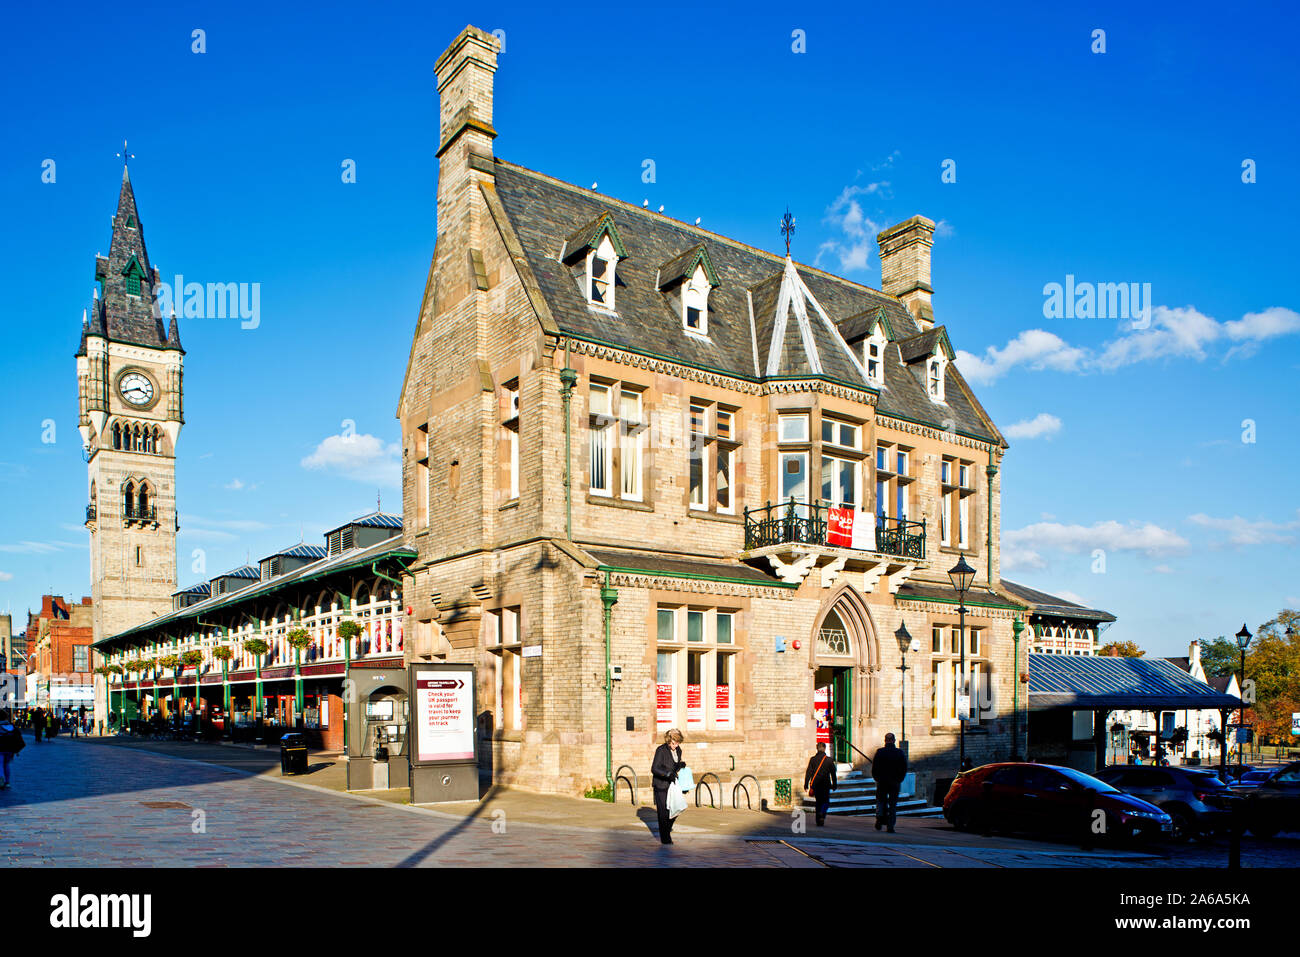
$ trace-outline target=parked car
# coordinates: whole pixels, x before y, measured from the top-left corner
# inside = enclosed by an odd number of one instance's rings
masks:
[[[1229,763],[1225,768],[1229,785],[1234,781],[1239,780],[1242,775],[1259,770],[1254,765],[1246,764],[1241,765]]]
[[[1246,793],[1248,828],[1253,835],[1263,838],[1271,837],[1280,831],[1300,830],[1300,760],[1270,773],[1268,777]]]
[[[1258,786],[1262,781],[1266,780],[1274,773],[1276,769],[1271,770],[1255,770],[1246,772],[1232,784],[1234,790],[1242,791],[1252,789]]]
[[[1212,837],[1214,833],[1227,827],[1230,819],[1228,799],[1232,793],[1213,770],[1206,768],[1135,766],[1120,766],[1106,767],[1095,776],[1126,793],[1155,805],[1167,813],[1173,821],[1172,839],[1184,842],[1193,837]]]
[[[1029,831],[1091,837],[1095,810],[1104,812],[1105,836],[1121,841],[1172,836],[1173,822],[1169,815],[1151,803],[1124,793],[1106,782],[1073,769],[1059,766],[1009,762],[982,766],[958,775],[944,799],[944,816],[957,830],[1008,831]]]

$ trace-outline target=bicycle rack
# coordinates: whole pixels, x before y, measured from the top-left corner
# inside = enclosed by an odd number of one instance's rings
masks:
[[[721,783],[717,775],[711,772],[705,772],[700,778],[696,785],[695,792],[696,808],[700,807],[700,790],[702,787],[707,788],[709,795],[711,808],[720,809],[720,805],[722,793]],[[706,781],[707,778],[712,778],[717,783],[718,789],[718,801],[716,805],[714,802],[714,797],[712,787]]]
[[[620,780],[627,782],[630,799],[633,806],[637,805],[636,794],[639,782],[636,771],[631,766],[624,764],[617,769],[613,782],[613,791],[612,793],[613,803],[617,803],[617,785]],[[625,769],[633,775],[631,779],[622,773]]]
[[[751,774],[745,774],[739,780],[733,788],[733,808],[738,808],[738,793],[743,789],[746,796],[747,809],[752,809],[752,804],[748,788],[744,783],[746,779],[750,779],[754,781],[756,794],[761,800],[761,790],[757,778]]]

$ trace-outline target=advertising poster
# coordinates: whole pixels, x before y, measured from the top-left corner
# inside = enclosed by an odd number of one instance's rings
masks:
[[[814,697],[814,714],[816,725],[816,742],[830,744],[830,686],[815,688]]]
[[[673,684],[659,683],[657,687],[657,723],[661,729],[666,729],[672,726],[674,713],[673,690]]]
[[[730,689],[730,685],[718,685],[716,689],[715,712],[715,726],[719,729],[730,729],[734,727]]]
[[[703,715],[701,685],[697,684],[687,685],[687,727],[701,727],[703,723]]]
[[[415,669],[412,679],[414,706],[412,717],[416,732],[415,763],[430,763],[461,760],[473,760],[475,755],[474,674],[472,668]]]
[[[830,507],[828,511],[827,543],[832,546],[841,547],[853,547],[853,530],[855,523],[855,510],[850,507]]]

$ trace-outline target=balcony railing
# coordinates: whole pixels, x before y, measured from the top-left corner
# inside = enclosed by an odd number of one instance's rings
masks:
[[[97,508],[94,504],[86,506],[86,517],[85,524],[91,524],[96,522],[97,514]]]
[[[744,510],[746,550],[781,544],[806,544],[843,547],[842,543],[828,541],[831,506],[823,504],[805,504],[793,501]],[[874,534],[875,552],[920,560],[925,558],[925,521],[915,522],[876,515]],[[866,513],[857,513],[858,520],[869,519]]]
[[[147,506],[142,508],[137,506],[124,506],[123,511],[123,516],[126,521],[156,522],[157,518],[157,506]]]

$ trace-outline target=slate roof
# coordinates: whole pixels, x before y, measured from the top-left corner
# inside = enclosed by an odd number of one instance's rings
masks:
[[[951,603],[955,605],[959,603],[959,593],[951,586],[935,585],[926,585],[909,582],[901,585],[896,595],[898,599],[910,599],[939,601]],[[965,602],[982,606],[1007,608],[1020,611],[1022,606],[1001,596],[982,585],[973,585],[966,593]]]
[[[1232,674],[1224,676],[1211,676],[1207,678],[1207,682],[1215,691],[1226,694],[1233,678]]]
[[[671,577],[718,578],[762,585],[783,585],[781,581],[768,572],[737,562],[689,560],[675,558],[652,553],[625,552],[587,548],[582,549],[601,565],[621,569],[633,570],[653,575],[665,575]]]
[[[299,543],[284,549],[280,550],[263,557],[263,559],[278,557],[289,557],[318,559],[326,556],[328,550],[323,546],[304,543]]]
[[[845,351],[846,343],[860,357],[862,345],[843,336],[865,334],[864,313],[884,308],[896,340],[907,340],[922,332],[899,299],[801,264],[790,267],[835,328],[827,324],[810,303],[807,328],[788,314],[775,373],[766,375],[786,267],[785,258],[498,159],[495,163],[495,191],[523,248],[525,260],[562,334],[753,381],[814,375],[865,391],[875,391]],[[954,366],[949,365],[945,404],[929,400],[920,369],[903,366],[896,360],[886,362],[885,387],[879,392],[878,412],[959,433],[988,442],[1006,444]],[[720,284],[709,295],[708,339],[683,334],[681,317],[655,283],[658,270],[702,244]],[[580,262],[570,266],[559,260],[562,248],[569,259],[575,242],[591,242],[604,215],[609,215],[628,255],[618,265],[615,297],[616,313],[587,304]]]
[[[173,593],[173,597],[191,595],[209,595],[211,586],[209,582],[201,582]]]
[[[85,355],[85,336],[99,336],[115,341],[152,347],[180,349],[179,333],[173,317],[170,335],[160,315],[155,315],[154,297],[158,276],[148,256],[128,169],[124,167],[118,205],[113,221],[109,255],[96,257],[95,278],[101,283],[102,292],[92,304],[90,321],[76,355]],[[139,268],[140,295],[128,295],[126,271],[132,267],[133,259]]]
[[[1030,711],[1064,707],[1083,709],[1137,710],[1177,709],[1235,709],[1241,705],[1238,698],[1222,694],[1207,684],[1196,680],[1168,660],[1102,656],[1076,656],[1030,653],[1028,657],[1028,698]]]
[[[340,525],[327,531],[326,536],[345,527],[356,526],[402,529],[402,518],[401,514],[386,513],[375,511]]]
[[[1103,610],[1091,609],[1057,596],[1002,578],[1000,587],[1014,598],[1032,606],[1034,614],[1039,615],[1103,622],[1113,622],[1117,620],[1115,616]]]

